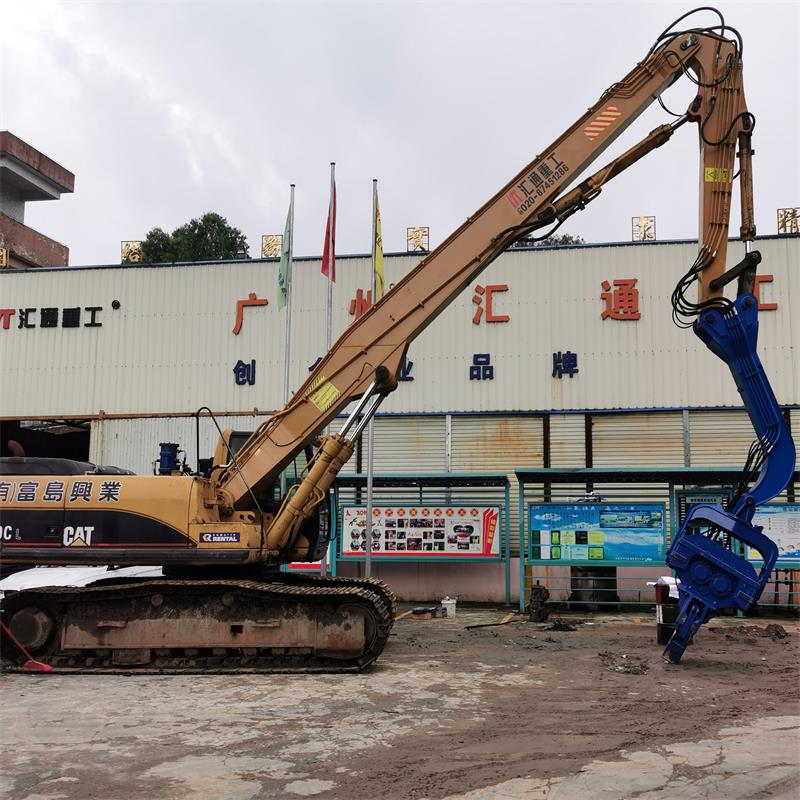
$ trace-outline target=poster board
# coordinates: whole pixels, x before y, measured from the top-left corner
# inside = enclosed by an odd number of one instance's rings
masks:
[[[764,527],[762,533],[775,542],[779,551],[777,567],[783,568],[800,569],[800,504],[764,504],[757,509],[751,524]],[[760,564],[762,560],[759,552],[747,546],[747,560]]]
[[[418,506],[381,504],[372,508],[372,558],[387,561],[419,560],[423,561],[460,560],[501,560],[500,540],[502,535],[500,507],[479,505],[432,505]],[[340,553],[340,559],[362,560],[365,554],[366,506],[348,505],[341,508],[342,523]]]
[[[527,555],[529,562],[559,565],[633,566],[664,563],[666,548],[666,516],[664,503],[616,504],[592,503],[569,504],[549,503],[530,503],[528,507]]]

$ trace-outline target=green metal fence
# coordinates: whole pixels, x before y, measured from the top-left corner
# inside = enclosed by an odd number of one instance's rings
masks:
[[[551,603],[582,609],[616,609],[624,607],[651,607],[654,603],[654,589],[648,584],[657,580],[659,576],[671,574],[663,561],[627,563],[619,559],[602,559],[566,558],[560,531],[558,557],[553,559],[553,546],[549,545],[548,558],[543,558],[543,549],[530,525],[529,510],[532,504],[573,504],[577,507],[593,505],[606,506],[614,505],[643,506],[658,504],[664,508],[664,552],[677,531],[688,502],[726,502],[741,474],[740,470],[727,468],[641,469],[586,468],[582,469],[534,468],[516,468],[515,473],[518,485],[520,611],[526,608],[531,587],[538,584],[548,588]],[[800,571],[780,562],[758,605],[776,611],[780,609],[795,611],[800,607]],[[775,501],[781,503],[794,498],[794,486],[799,476],[795,472],[793,484]],[[571,552],[583,555],[583,548],[576,548]]]

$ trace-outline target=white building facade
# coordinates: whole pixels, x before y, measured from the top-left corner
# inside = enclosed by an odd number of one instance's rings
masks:
[[[376,420],[376,472],[416,473],[500,470],[511,473],[515,467],[655,467],[742,466],[753,435],[729,370],[690,332],[672,324],[670,300],[672,289],[694,260],[696,243],[676,242],[510,250],[501,256],[410,346],[403,378]],[[221,416],[221,426],[250,431],[283,405],[286,311],[277,309],[277,260],[7,271],[0,273],[0,425],[22,420],[88,420],[91,425],[89,459],[148,473],[163,441],[180,442],[192,466],[197,456],[194,411],[205,405]],[[759,354],[795,437],[800,430],[800,238],[767,237],[755,243],[761,253]],[[294,260],[290,389],[299,387],[325,349],[327,283],[317,258]],[[366,308],[371,266],[368,256],[339,257],[333,297],[334,338]],[[385,258],[387,286],[397,283],[421,258],[402,254]],[[200,458],[212,455],[217,431],[206,418],[200,428]],[[729,264],[740,261],[743,245],[730,243]],[[512,501],[512,539],[516,541],[516,504]],[[358,468],[355,456],[346,470]]]

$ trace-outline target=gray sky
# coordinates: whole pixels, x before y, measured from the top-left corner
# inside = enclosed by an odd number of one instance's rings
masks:
[[[368,3],[68,3],[7,0],[3,6],[3,46],[0,52],[0,129],[8,129],[76,174],[76,191],[59,201],[27,204],[26,223],[71,247],[71,264],[118,263],[120,239],[142,239],[153,225],[169,230],[208,210],[219,211],[248,236],[252,255],[258,255],[261,234],[283,232],[291,182],[296,183],[295,255],[319,255],[323,243],[329,188],[329,161],[336,161],[338,201],[337,253],[369,252],[371,230],[371,178],[378,178],[385,251],[404,251],[406,226],[430,225],[432,246],[438,243],[596,102],[602,92],[643,58],[655,37],[675,18],[699,2]],[[776,233],[776,208],[800,205],[799,117],[798,104],[800,2],[716,2],[717,6],[744,37],[745,85],[749,108],[758,117],[754,139],[756,218],[760,234]],[[595,242],[629,240],[632,215],[656,214],[659,239],[697,237],[697,126],[683,126],[671,142],[620,177],[592,205],[561,228]],[[655,103],[597,163],[597,167],[669,118]],[[668,106],[682,113],[695,93],[685,79],[663,95]],[[730,228],[738,233],[738,194]],[[707,12],[692,24],[714,24]]]

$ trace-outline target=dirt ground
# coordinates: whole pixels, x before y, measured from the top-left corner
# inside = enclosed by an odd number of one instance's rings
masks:
[[[400,618],[377,666],[365,674],[348,676],[0,676],[0,735],[3,757],[0,796],[15,800],[229,798],[236,800],[306,796],[398,800],[480,797],[605,798],[661,795],[557,789],[533,793],[514,780],[549,780],[579,774],[597,763],[621,761],[627,753],[667,747],[674,755],[689,743],[712,740],[732,727],[747,754],[747,735],[762,742],[776,731],[796,738],[797,726],[783,721],[800,714],[800,631],[798,621],[724,618],[701,630],[679,666],[664,663],[650,616],[571,616],[577,631],[549,631],[518,616],[507,625],[466,630],[465,625],[500,621],[504,609],[460,609],[454,620]],[[682,792],[680,797],[792,797],[800,787],[800,756],[789,739],[789,750],[765,776],[759,789],[726,788],[723,794]],[[678,764],[673,757],[663,789],[670,798],[668,780],[694,781],[691,762]]]

